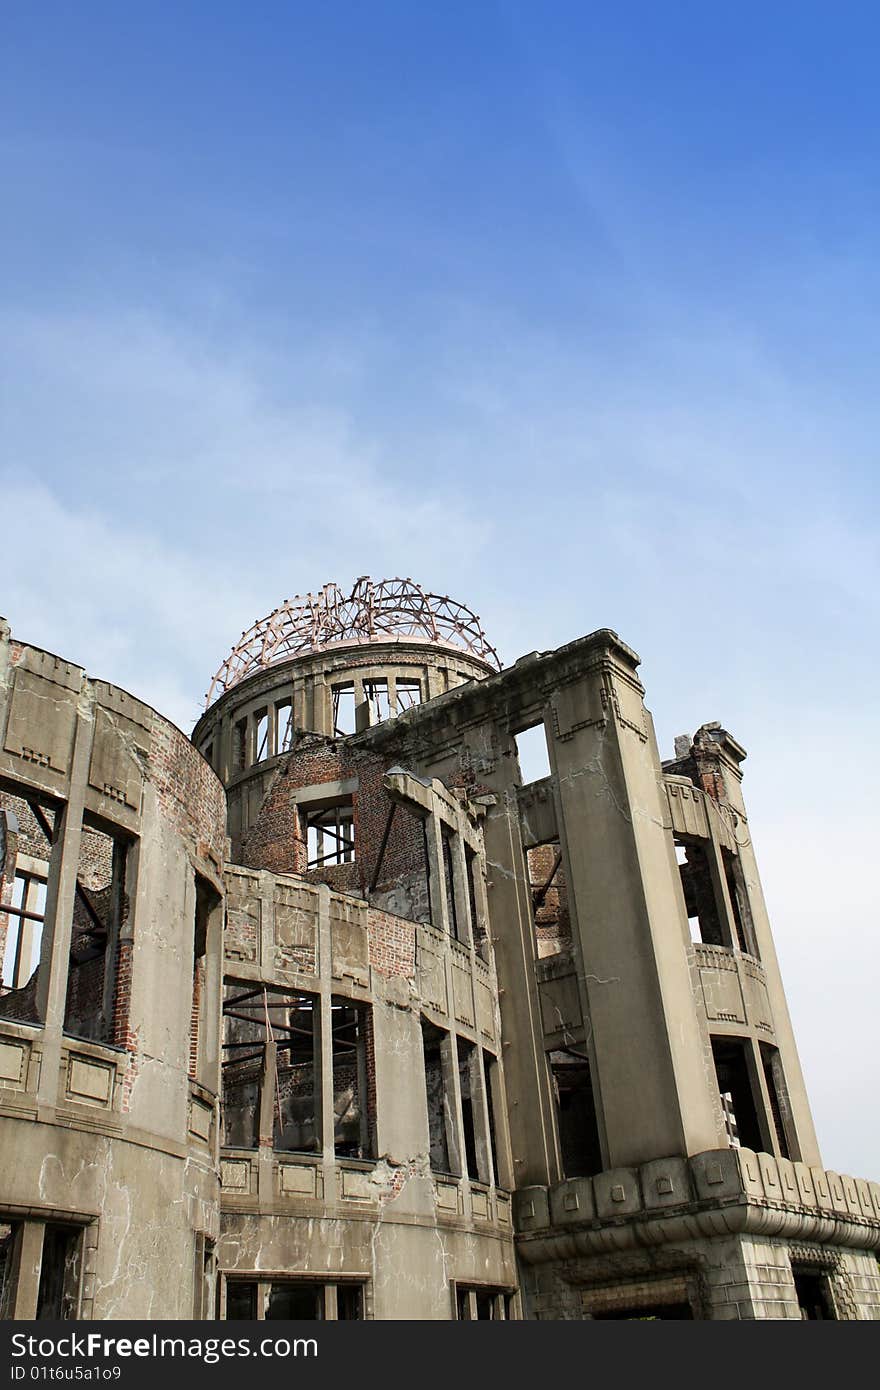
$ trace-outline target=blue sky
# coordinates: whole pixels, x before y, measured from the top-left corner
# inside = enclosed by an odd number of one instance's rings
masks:
[[[329,581],[403,574],[472,605],[507,660],[609,625],[637,649],[664,755],[676,734],[718,717],[748,747],[747,802],[826,1164],[880,1178],[876,1029],[878,896],[874,865],[878,579],[878,61],[880,10],[869,4],[387,4],[154,4],[12,4],[5,7],[0,102],[2,340],[0,480],[6,505],[0,607],[17,632],[142,695],[189,730],[210,677],[241,630],[284,598]]]

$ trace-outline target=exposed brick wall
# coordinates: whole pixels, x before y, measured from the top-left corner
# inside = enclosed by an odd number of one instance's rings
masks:
[[[224,858],[226,835],[226,804],[224,792],[214,773],[201,756],[181,732],[157,716],[153,722],[148,774],[155,786],[161,810],[177,831],[203,857],[213,856],[219,865]]]
[[[415,978],[416,929],[414,923],[370,907],[368,914],[369,961],[372,968],[385,976],[400,976],[411,979]]]
[[[27,801],[20,797],[8,792],[0,790],[0,808],[12,811],[19,823],[18,842],[17,851],[48,862],[51,847]],[[54,824],[54,810],[47,808],[41,808],[43,814],[50,825]]]
[[[571,940],[571,930],[564,865],[560,862],[549,886],[538,903],[537,896],[544,887],[553,871],[559,849],[558,843],[549,843],[528,849],[527,859],[535,909],[535,927],[540,955],[553,954],[568,947]]]
[[[372,883],[384,837],[388,831],[375,892],[378,896],[392,888],[399,891],[403,887],[422,920],[427,920],[427,893],[424,833],[422,820],[398,804],[388,830],[389,816],[395,805],[381,784],[387,767],[384,759],[371,751],[317,735],[301,735],[286,762],[281,765],[265,797],[256,821],[242,838],[241,862],[245,867],[301,875],[308,881],[326,883],[336,891],[366,897]],[[291,795],[299,789],[355,779],[359,782],[353,798],[355,861],[308,870],[305,817],[299,813]]]

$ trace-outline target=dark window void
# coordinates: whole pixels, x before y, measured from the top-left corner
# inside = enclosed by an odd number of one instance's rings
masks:
[[[78,1303],[81,1261],[82,1228],[66,1225],[46,1224],[44,1235],[36,1316],[37,1320],[71,1320],[76,1318]]]
[[[196,875],[196,897],[194,927],[193,962],[193,982],[190,1043],[190,1075],[198,1081],[207,1080],[204,1074],[206,1065],[205,1050],[205,1022],[208,1004],[205,997],[208,981],[206,967],[207,938],[211,913],[220,905],[220,896],[211,884],[200,876]]]
[[[22,1222],[9,1223],[0,1221],[0,1321],[12,1320],[14,1312],[16,1277],[16,1267],[20,1245]]]
[[[737,940],[740,950],[753,956],[759,958],[750,906],[740,859],[723,846],[721,852]]]
[[[567,1050],[560,1050],[549,1053],[556,1100],[560,1147],[565,1178],[591,1176],[602,1171],[603,1166],[596,1109],[589,1063],[584,1055]]]
[[[485,1141],[478,1143],[478,1132],[482,1135],[483,1129],[481,1107],[477,1047],[459,1037],[457,1044],[459,1078],[463,1125],[464,1151],[467,1175],[471,1180],[488,1184],[490,1179]]]
[[[441,834],[443,864],[449,931],[454,940],[467,944],[466,924],[456,896],[455,885],[453,833],[444,826]]]
[[[794,1130],[787,1089],[778,1049],[762,1041],[759,1046],[776,1139],[781,1157],[789,1159],[793,1157],[788,1136]]]
[[[448,1084],[448,1068],[449,1042],[448,1035],[423,1019],[422,1024],[425,1078],[428,1116],[430,1164],[432,1171],[447,1174],[452,1172],[451,1159],[456,1150],[456,1145],[451,1140],[454,1135],[454,1128],[451,1089]]]
[[[306,812],[307,869],[318,869],[355,861],[355,842],[354,819],[352,798],[348,797],[331,806]]]
[[[711,1044],[729,1143],[732,1147],[743,1147],[758,1151],[765,1150],[746,1049],[750,1044],[738,1039],[714,1038]]]
[[[276,1320],[315,1321],[334,1317],[338,1320],[363,1320],[363,1286],[352,1281],[330,1284],[291,1279],[271,1281],[234,1278],[226,1281],[226,1320]]]
[[[496,1113],[498,1078],[498,1065],[495,1057],[484,1050],[483,1055],[483,1063],[486,1091],[488,1126],[488,1136],[495,1184],[501,1186],[501,1181],[499,1175],[498,1152],[495,1117]]]
[[[84,819],[76,883],[64,1028],[69,1034],[95,1041],[114,1041],[117,1030],[116,1006],[119,936],[128,915],[126,887],[127,844],[122,838],[106,833]]]
[[[265,1316],[266,1320],[323,1320],[324,1288],[321,1284],[290,1282],[279,1282],[271,1285]]]
[[[374,1156],[374,1106],[371,1102],[371,1077],[373,1068],[372,1017],[369,1007],[335,999],[332,1003],[332,1029],[334,1148],[337,1156],[365,1159]]]
[[[334,685],[331,692],[332,707],[333,733],[337,736],[345,736],[355,733],[355,695],[353,683]]]
[[[469,846],[465,844],[465,864],[469,907],[474,941],[478,953],[485,959],[487,950],[486,932],[478,908],[476,877],[480,870],[479,860],[475,851]]]
[[[360,1284],[350,1283],[338,1284],[336,1289],[337,1299],[337,1320],[363,1320],[363,1289]]]
[[[676,852],[692,942],[724,947],[731,945],[723,928],[722,919],[718,906],[709,857],[704,845],[695,841],[683,842],[676,839]]]
[[[224,1142],[229,1147],[256,1148],[262,1139],[280,1151],[313,1152],[318,1148],[315,1059],[318,1012],[316,997],[272,988],[257,987],[244,983],[228,983],[224,989],[223,1096]]]
[[[456,1320],[505,1320],[509,1318],[512,1295],[506,1290],[489,1286],[456,1284]]]
[[[828,1275],[822,1271],[808,1266],[801,1266],[792,1264],[792,1272],[802,1320],[837,1320]]]
[[[233,771],[242,771],[246,768],[247,746],[247,722],[245,718],[234,723],[232,734],[232,763]]]
[[[246,1320],[250,1321],[257,1320],[258,1286],[256,1282],[237,1280],[229,1280],[226,1286],[226,1320]]]

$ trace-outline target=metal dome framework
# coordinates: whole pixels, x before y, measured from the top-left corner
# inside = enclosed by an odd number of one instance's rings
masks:
[[[287,660],[341,646],[356,646],[395,641],[423,643],[448,647],[501,669],[501,662],[495,649],[489,644],[478,617],[471,610],[448,597],[429,593],[409,578],[385,579],[374,583],[369,577],[360,577],[347,597],[335,583],[329,583],[316,593],[287,600],[268,616],[255,622],[242,636],[212,679],[206,698],[206,709],[226,691],[250,675]]]

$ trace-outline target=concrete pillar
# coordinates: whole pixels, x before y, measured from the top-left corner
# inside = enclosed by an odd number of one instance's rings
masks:
[[[584,970],[584,986],[596,1065],[594,1091],[603,1115],[608,1167],[636,1164],[661,1156],[699,1152],[722,1143],[716,1120],[711,1066],[693,1002],[685,942],[688,933],[677,883],[678,872],[661,785],[661,770],[650,717],[642,703],[642,691],[626,649],[608,646],[597,663],[553,695],[548,742],[559,794],[560,838],[564,841],[569,894]]]
[[[14,1310],[12,1315],[14,1320],[32,1320],[36,1317],[41,1269],[45,1223],[37,1221],[26,1221],[23,1225],[19,1248]]]
[[[535,937],[531,893],[522,843],[515,786],[518,779],[514,740],[508,737],[508,745],[482,770],[481,778],[497,795],[497,803],[489,808],[484,830],[490,922],[505,924],[492,941],[500,994],[501,1048],[508,1093],[514,1098],[508,1110],[514,1187],[554,1184],[562,1177],[550,1080],[546,1059],[535,968]],[[477,747],[491,746],[495,727],[476,731],[473,739]]]

